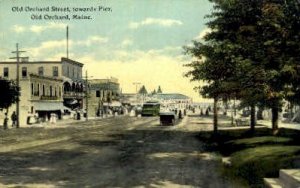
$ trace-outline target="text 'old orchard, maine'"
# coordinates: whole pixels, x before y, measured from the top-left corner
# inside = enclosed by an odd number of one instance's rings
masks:
[[[112,12],[112,7],[106,6],[101,6],[79,7],[69,7],[47,6],[43,7],[21,6],[15,6],[11,8],[12,13],[13,12],[23,14],[23,13],[27,14],[29,13],[28,17],[32,20],[90,20],[94,19],[95,15],[99,14],[100,13],[107,13]]]

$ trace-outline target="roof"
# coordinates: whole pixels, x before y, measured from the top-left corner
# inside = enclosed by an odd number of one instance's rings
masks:
[[[78,65],[78,66],[83,67],[84,64],[81,63],[74,60],[67,58],[63,57],[62,56],[61,61],[27,61],[29,60],[23,61],[21,59],[20,64],[61,64],[62,62],[66,62]],[[0,64],[15,64],[18,62],[14,61],[4,61],[0,62]]]
[[[24,64],[61,64],[61,62],[59,61],[22,61],[18,63],[21,65]],[[18,62],[14,61],[4,61],[0,62],[0,64],[15,64]]]
[[[76,61],[68,58],[62,57],[61,60],[61,62],[66,62],[78,65],[78,66],[83,67],[84,64]]]
[[[182,94],[176,93],[164,93],[160,94],[156,94],[152,96],[159,99],[167,100],[172,99],[189,99],[191,98],[187,96]]]

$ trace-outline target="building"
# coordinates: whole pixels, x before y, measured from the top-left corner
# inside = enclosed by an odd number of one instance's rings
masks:
[[[192,104],[192,98],[189,97],[185,95],[177,93],[158,93],[160,94],[156,94],[152,95],[152,100],[156,100],[160,102],[161,104],[162,105],[168,108],[175,108],[179,109],[186,108],[190,105]]]
[[[121,105],[120,100],[121,93],[120,88],[120,86],[117,78],[112,77],[108,79],[93,79],[88,81],[89,88],[88,107],[88,116],[93,117],[99,116],[104,113],[107,113],[108,108],[118,107]]]
[[[138,103],[137,100],[138,102],[138,95],[135,93],[122,93],[121,97],[120,98],[120,102],[124,105],[129,105],[127,106],[131,105],[134,105]]]
[[[85,81],[82,77],[82,70],[83,64],[79,62],[70,59],[64,58],[61,59],[63,86],[64,90],[63,93],[64,105],[72,109],[78,108],[81,109],[86,107],[84,107],[85,89]]]
[[[41,119],[45,119],[49,118],[51,113],[56,113],[60,117],[62,112],[65,108],[63,104],[69,104],[72,100],[72,105],[76,104],[77,106],[82,108],[83,104],[82,100],[84,97],[84,83],[82,79],[82,70],[83,64],[66,58],[61,58],[61,61],[34,61],[22,60],[19,64],[19,83],[21,96],[20,97],[19,107],[20,112],[19,117],[20,121],[20,125],[22,125],[30,123],[30,117],[37,116]],[[17,74],[17,62],[0,62],[0,77],[9,80],[16,80]],[[16,105],[13,105],[9,110],[8,118],[13,111],[16,111]]]

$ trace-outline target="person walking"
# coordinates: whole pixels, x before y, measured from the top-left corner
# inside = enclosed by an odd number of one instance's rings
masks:
[[[12,123],[12,127],[16,126],[17,118],[16,112],[14,111],[11,116]]]
[[[6,124],[8,124],[8,120],[7,113],[5,113],[5,115],[3,125],[4,130],[7,129],[8,125]]]

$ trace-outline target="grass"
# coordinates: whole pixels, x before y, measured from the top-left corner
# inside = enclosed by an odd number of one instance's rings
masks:
[[[230,157],[231,165],[230,167],[224,167],[223,171],[226,176],[235,181],[245,182],[247,184],[251,187],[264,187],[263,180],[264,177],[278,177],[280,169],[289,168],[300,168],[300,142],[299,144],[300,131],[280,129],[278,136],[271,136],[271,130],[265,128],[261,128],[256,130],[255,134],[250,134],[248,130],[232,130],[220,131],[217,139],[211,139],[212,133],[202,133],[198,136],[202,141],[206,141],[208,149],[218,152],[223,156]]]

